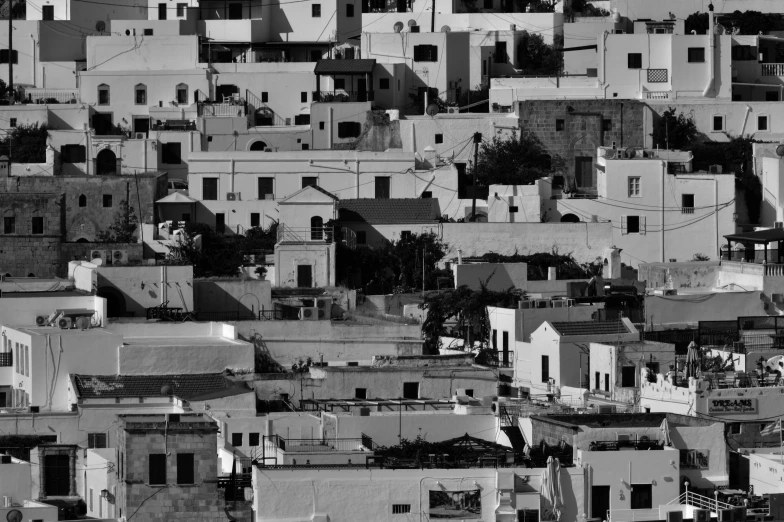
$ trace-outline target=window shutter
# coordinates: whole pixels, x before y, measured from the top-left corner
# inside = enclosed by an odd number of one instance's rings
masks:
[[[17,64],[18,62],[18,52],[17,50],[13,50],[11,56],[12,59],[14,64]]]
[[[70,163],[69,146],[64,144],[61,148],[60,152],[61,156],[61,162],[64,163]]]
[[[421,46],[417,45],[418,46],[414,46],[414,61],[420,61],[421,55]]]
[[[628,232],[627,231],[627,216],[622,214],[621,219],[621,234],[625,236]]]
[[[77,150],[78,150],[77,158],[77,162],[81,163],[85,163],[86,161],[86,147],[84,146],[78,146]]]
[[[644,216],[640,216],[639,221],[640,219],[640,229],[639,233],[642,235],[646,235],[646,217]]]
[[[438,47],[434,45],[430,46],[430,61],[438,61]]]
[[[346,122],[339,122],[338,125],[338,137],[340,138],[344,138],[345,136]]]

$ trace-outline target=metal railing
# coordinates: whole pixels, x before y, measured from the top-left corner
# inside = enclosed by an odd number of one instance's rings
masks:
[[[277,239],[278,243],[285,242],[312,242],[331,243],[334,236],[334,227],[288,227],[281,223],[277,229]]]
[[[0,367],[9,367],[13,365],[13,352],[3,352],[5,353],[0,353]]]
[[[644,99],[653,100],[667,100],[671,98],[672,93],[668,91],[645,91],[644,94]]]
[[[684,214],[694,214],[695,210],[694,207],[682,207],[681,209],[681,213]]]
[[[372,440],[369,436],[364,435],[360,438],[314,439],[286,439],[277,435],[264,436],[265,444],[269,443],[274,447],[288,453],[335,452],[364,451],[372,451],[375,446]]]
[[[637,450],[664,450],[664,444],[655,440],[617,440],[615,441],[592,441],[589,445],[589,451],[618,451],[623,448],[631,448]]]
[[[761,76],[784,76],[784,63],[762,63],[761,66]]]
[[[374,101],[374,91],[369,90],[367,91],[354,92],[344,91],[313,91],[312,94],[314,102],[370,102]]]
[[[246,107],[244,102],[240,101],[239,103],[210,103],[204,102],[199,104],[199,115],[205,117],[242,117],[246,115]]]
[[[26,88],[24,92],[25,95],[31,102],[40,104],[47,103],[53,103],[66,104],[71,103],[75,104],[80,102],[79,89],[50,89]]]
[[[498,368],[512,368],[514,365],[514,351],[508,350],[504,351],[495,352],[491,351],[485,351],[476,358],[475,362],[480,365]]]
[[[715,499],[700,495],[691,491],[686,491],[668,503],[667,505],[682,504],[689,505],[701,509],[708,509],[713,511],[717,511],[721,509],[733,509],[737,507]]]
[[[608,510],[607,520],[613,522],[626,522],[649,521],[658,521],[660,518],[658,508],[654,508],[650,509],[616,509]]]
[[[178,120],[170,120],[164,122],[159,125],[157,124],[153,124],[150,130],[161,131],[193,131],[197,130],[196,123],[192,121]]]

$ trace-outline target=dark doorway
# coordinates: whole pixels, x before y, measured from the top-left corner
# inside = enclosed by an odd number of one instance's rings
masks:
[[[44,455],[44,472],[45,492],[47,497],[58,496],[68,496],[70,493],[70,460],[69,455]]]
[[[576,183],[578,188],[595,188],[593,158],[591,157],[575,157],[575,175]]]
[[[167,18],[167,4],[165,3],[159,3],[158,6],[158,19],[161,20],[166,20]]]
[[[133,125],[134,137],[136,137],[136,133],[144,133],[144,137],[147,138],[150,128],[150,118],[134,118]]]
[[[115,153],[109,149],[104,149],[99,152],[95,160],[96,172],[97,175],[117,175],[117,161]]]
[[[606,521],[610,507],[610,486],[593,486],[591,493],[591,517],[600,519]]]
[[[297,265],[297,286],[300,288],[310,288],[313,286],[312,271],[312,265]]]
[[[631,509],[652,509],[652,484],[632,484],[631,489]]]
[[[574,214],[569,213],[562,216],[560,221],[566,223],[579,223],[580,221],[579,217]]]
[[[403,382],[403,399],[419,399],[419,382]]]
[[[252,151],[264,151],[267,146],[265,142],[261,141],[254,141],[250,146],[249,150]]]
[[[230,3],[228,7],[228,19],[233,20],[239,20],[243,18],[242,9],[242,3]]]
[[[621,387],[635,387],[636,385],[635,381],[636,371],[636,366],[623,366],[622,369],[622,380]]]
[[[42,20],[54,20],[54,6],[48,5],[50,6],[42,6]]]
[[[227,84],[217,86],[216,91],[216,102],[222,102],[226,99],[230,98],[233,99],[235,94],[239,94],[239,88],[235,85]]]
[[[319,216],[315,216],[311,218],[311,241],[318,241],[323,240],[324,234],[323,219]]]
[[[225,223],[225,213],[216,213],[215,218],[216,216],[215,223],[216,223],[215,227],[216,233],[220,234],[224,234],[226,226]]]
[[[0,406],[7,406],[6,397],[6,392],[0,392]]]
[[[367,83],[365,79],[357,79],[357,87],[358,95],[357,102],[364,102],[368,101],[367,90]]]
[[[125,298],[123,296],[118,290],[111,288],[105,288],[107,287],[98,289],[97,295],[106,299],[107,303],[107,317],[121,317],[125,316],[126,308]]]

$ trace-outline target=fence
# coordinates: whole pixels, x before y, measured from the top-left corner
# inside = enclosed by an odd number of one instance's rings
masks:
[[[246,115],[246,108],[244,103],[217,103],[211,104],[203,103],[199,105],[199,115],[206,117],[241,117]]]
[[[13,365],[13,357],[12,352],[6,352],[4,353],[0,353],[0,367],[9,367]]]
[[[265,436],[265,449],[267,441],[275,447],[288,453],[294,453],[329,452],[333,451],[340,452],[371,450],[375,445],[370,437],[363,434],[361,438],[342,438],[326,440],[327,439],[286,439],[277,435]]]
[[[39,103],[51,103],[53,99],[55,103],[64,104],[72,103],[74,104],[80,102],[79,89],[45,89],[25,88],[25,95],[30,102]]]

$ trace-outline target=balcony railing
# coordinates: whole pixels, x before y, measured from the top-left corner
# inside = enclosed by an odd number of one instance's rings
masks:
[[[761,76],[784,76],[784,63],[762,63],[761,66]]]
[[[159,124],[154,124],[151,126],[151,130],[160,131],[193,131],[197,130],[196,123],[192,121],[186,120],[168,120]]]
[[[340,91],[313,91],[312,93],[314,102],[370,102],[374,101],[374,91],[369,91],[354,92]]]
[[[510,368],[514,366],[514,352],[509,350],[505,351],[491,352],[493,351],[484,352],[478,355],[475,362],[478,364],[491,367],[502,368]]]
[[[682,214],[694,214],[695,209],[693,208],[695,207],[682,207],[681,210]]]
[[[334,227],[288,227],[283,224],[279,224],[277,231],[277,239],[278,243],[287,242],[297,242],[332,243],[334,235]]]
[[[667,91],[647,91],[642,94],[644,94],[643,98],[649,100],[669,100],[671,96],[671,92]]]
[[[647,450],[664,450],[664,444],[655,440],[625,440],[618,440],[616,441],[592,441],[589,445],[589,451],[618,451],[622,449]]]
[[[778,263],[763,263],[755,260],[745,261],[730,261],[726,260],[726,254],[722,254],[722,270],[727,272],[740,273],[760,276],[773,277],[784,277],[784,264]]]
[[[365,435],[359,438],[317,439],[286,439],[277,435],[264,436],[265,442],[265,448],[271,445],[273,447],[289,453],[338,452],[361,451],[372,451],[375,445],[370,437]]]
[[[26,88],[24,92],[27,99],[34,103],[51,103],[66,104],[71,103],[75,104],[80,102],[79,89],[50,89]]]
[[[199,103],[199,115],[205,117],[244,117],[246,114],[246,107],[244,102],[240,101],[236,102],[214,103]]]
[[[12,352],[6,352],[4,353],[0,353],[0,367],[9,367],[13,365],[13,361]]]

